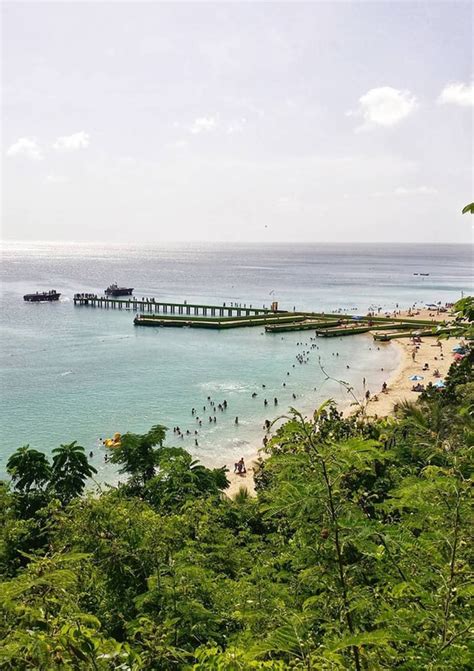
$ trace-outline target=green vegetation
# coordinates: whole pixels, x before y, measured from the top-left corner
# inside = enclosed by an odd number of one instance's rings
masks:
[[[52,465],[41,452],[22,446],[7,462],[12,481],[1,486],[0,568],[4,576],[0,592],[0,669],[9,670],[157,670],[185,669],[199,671],[387,669],[470,670],[473,662],[468,635],[473,620],[468,598],[472,596],[469,468],[474,437],[473,418],[473,351],[450,370],[445,389],[425,391],[417,404],[401,404],[395,417],[372,421],[361,414],[345,419],[329,401],[307,419],[294,409],[276,431],[255,477],[257,497],[240,492],[233,501],[223,494],[228,484],[224,469],[206,469],[181,448],[165,447],[166,427],[157,425],[144,435],[126,434],[112,457],[128,480],[118,487],[105,487],[101,493],[84,493],[85,479],[93,473],[82,448],[73,443],[55,450]],[[464,320],[473,302],[459,305]]]

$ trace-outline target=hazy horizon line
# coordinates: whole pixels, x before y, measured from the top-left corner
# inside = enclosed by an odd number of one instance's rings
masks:
[[[33,244],[80,245],[112,245],[128,246],[130,245],[141,246],[172,245],[191,245],[195,244],[210,245],[237,245],[241,244],[250,245],[288,245],[301,246],[310,244],[327,245],[375,245],[440,246],[474,246],[474,240],[457,242],[432,241],[428,242],[412,241],[398,241],[376,240],[367,241],[353,240],[274,240],[270,241],[262,240],[201,240],[197,239],[189,240],[161,240],[137,241],[133,240],[125,241],[97,240],[45,240],[0,238],[0,244]]]

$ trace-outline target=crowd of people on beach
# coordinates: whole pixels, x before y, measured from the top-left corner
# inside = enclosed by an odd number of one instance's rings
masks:
[[[422,341],[418,335],[412,338],[413,348],[411,354],[412,360],[415,364],[418,352]],[[444,361],[443,344],[439,338],[434,346],[439,348],[439,356],[433,356],[434,361]],[[415,392],[421,392],[425,391],[425,385],[418,381],[412,386],[411,390]],[[425,362],[420,372],[430,372],[430,367],[428,362]],[[440,372],[438,368],[435,368],[433,372],[433,377],[440,379]]]
[[[416,302],[407,310],[400,310],[398,302],[396,305],[394,310],[390,311],[385,310],[380,306],[375,309],[370,307],[367,312],[367,316],[382,316],[388,317],[399,318],[404,316],[411,317],[421,316],[422,312],[427,312],[427,316],[431,318],[435,321],[435,318],[447,313],[453,304],[451,303],[445,303],[444,306],[440,300],[435,304],[433,303],[429,304],[423,303],[418,306]]]

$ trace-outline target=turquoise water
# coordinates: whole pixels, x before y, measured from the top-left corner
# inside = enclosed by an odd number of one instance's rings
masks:
[[[268,304],[275,298],[286,308],[366,310],[372,305],[386,309],[422,302],[455,300],[471,289],[471,249],[460,246],[296,246],[228,245],[147,247],[115,246],[105,249],[95,245],[5,244],[2,254],[1,414],[0,471],[4,470],[7,456],[22,443],[49,451],[61,443],[76,440],[94,453],[93,460],[103,480],[113,477],[99,440],[118,431],[144,431],[157,422],[169,426],[168,444],[180,444],[208,464],[233,463],[237,457],[251,455],[262,442],[262,423],[294,405],[308,412],[329,396],[347,403],[347,393],[338,384],[324,380],[318,357],[332,376],[346,380],[361,394],[364,375],[370,390],[377,391],[399,362],[397,348],[389,343],[378,350],[368,336],[310,341],[312,332],[271,335],[258,328],[223,331],[180,329],[146,329],[133,327],[133,312],[74,307],[71,296],[77,291],[102,291],[112,280],[135,287],[135,295],[174,300]],[[64,294],[58,304],[26,304],[21,297],[26,292],[52,288]],[[227,399],[228,410],[216,413],[216,422],[209,423],[209,395],[217,404]],[[176,439],[171,428],[178,425],[191,436]],[[296,354],[310,350],[308,363],[298,364]],[[202,420],[202,428],[191,414],[193,406]],[[414,276],[412,272],[430,272],[429,278]]]

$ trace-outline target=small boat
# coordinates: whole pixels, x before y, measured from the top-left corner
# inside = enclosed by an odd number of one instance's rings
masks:
[[[118,283],[114,283],[105,289],[105,295],[115,297],[132,295],[133,289],[134,288],[120,287],[116,284]]]
[[[431,274],[429,273],[420,273],[420,276],[428,276]]]
[[[47,292],[38,292],[30,294],[27,294],[23,296],[24,301],[29,302],[49,302],[58,301],[61,295],[55,290],[51,290]]]
[[[117,432],[117,433],[114,434],[113,438],[106,438],[103,442],[104,446],[108,448],[116,448],[121,446],[121,434]]]

